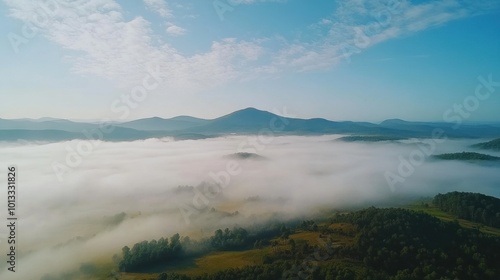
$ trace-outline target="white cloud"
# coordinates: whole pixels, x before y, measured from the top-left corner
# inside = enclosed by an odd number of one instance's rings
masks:
[[[320,22],[321,25],[329,25],[333,22],[331,20],[327,19],[322,19]]]
[[[170,25],[166,28],[166,32],[171,35],[175,36],[179,36],[185,34],[187,30],[174,24],[168,24]]]
[[[409,1],[391,2],[372,0],[341,1],[331,17],[318,19],[314,27],[317,36],[312,40],[302,41],[298,38],[290,39],[277,38],[254,39],[250,41],[234,38],[215,41],[203,52],[187,55],[167,42],[162,41],[161,34],[155,34],[149,20],[139,16],[129,20],[124,18],[121,6],[116,1],[90,0],[73,2],[59,1],[57,7],[46,20],[36,25],[40,34],[71,52],[66,59],[72,63],[74,71],[83,74],[95,75],[112,80],[128,89],[141,83],[147,72],[148,66],[157,65],[161,68],[164,78],[164,88],[198,89],[216,86],[229,81],[264,77],[286,71],[308,71],[320,69],[327,69],[360,52],[378,43],[444,24],[450,21],[488,11],[493,4],[478,4],[474,2],[454,0],[445,0],[413,5]],[[24,0],[4,0],[8,7],[11,16],[24,21],[31,21],[44,10],[40,7],[43,2]],[[153,0],[143,0],[147,7],[167,18],[173,16],[165,1]],[[173,23],[167,23],[166,33],[172,36],[179,36],[186,33],[185,29]],[[240,4],[250,4],[262,1],[252,0],[241,0]]]
[[[77,52],[67,56],[67,60],[73,64],[73,68],[77,73],[95,75],[109,79],[128,89],[141,84],[149,68],[158,65],[162,72],[164,80],[162,85],[167,88],[192,88],[212,86],[243,76],[243,72],[248,71],[246,67],[248,63],[255,60],[261,52],[261,47],[257,44],[235,39],[226,39],[214,42],[208,51],[190,56],[184,55],[169,44],[155,40],[156,36],[151,29],[151,23],[142,17],[137,17],[127,21],[123,17],[120,6],[114,1],[91,0],[85,5],[60,5],[44,26],[39,26],[39,34],[60,45],[65,49]],[[31,19],[41,7],[37,1],[19,1],[7,0],[11,16],[27,21]],[[173,27],[168,31],[179,34],[184,30],[179,27]]]
[[[147,8],[152,11],[157,13],[161,16],[167,18],[172,16],[172,11],[169,9],[165,0],[143,0]]]
[[[366,0],[345,0],[339,2],[338,7],[330,18],[321,19],[311,27],[318,33],[316,42],[295,42],[284,46],[275,57],[273,64],[279,67],[301,71],[329,68],[347,58],[379,43],[402,36],[406,36],[419,31],[439,26],[448,22],[486,12],[500,5],[491,3],[486,4],[469,1],[453,0],[444,0],[418,4],[413,4],[408,0],[396,1]]]

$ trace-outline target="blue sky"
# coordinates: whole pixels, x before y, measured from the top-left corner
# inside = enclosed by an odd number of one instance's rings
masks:
[[[334,120],[379,121],[391,118],[429,121],[443,121],[443,115],[455,106],[473,100],[476,88],[481,84],[477,77],[500,82],[500,1],[445,0],[439,1],[371,0],[330,1],[282,0],[146,0],[140,1],[84,0],[49,0],[45,1],[3,0],[0,4],[0,59],[0,118],[28,118],[51,117],[75,119],[134,119],[153,116],[168,117],[183,115],[212,118],[246,107],[283,112],[302,118],[321,117]],[[468,106],[466,121],[500,121],[500,86],[485,99]]]

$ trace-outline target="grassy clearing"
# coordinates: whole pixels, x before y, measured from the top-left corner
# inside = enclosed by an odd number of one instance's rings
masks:
[[[267,254],[272,254],[273,250],[272,246],[267,246],[260,249],[253,249],[241,251],[214,252],[181,264],[177,264],[163,267],[160,271],[169,272],[174,272],[191,276],[198,276],[207,273],[213,273],[230,268],[236,268],[254,265],[258,265],[262,264],[263,257]],[[316,232],[303,231],[290,235],[290,238],[300,243],[304,242],[310,245],[320,245],[320,233]],[[122,273],[123,280],[144,279],[149,279],[157,276],[159,271],[153,271],[156,273]],[[334,243],[353,243],[353,238],[335,234],[333,237]],[[280,239],[272,239],[279,243],[277,248],[284,248],[290,246]],[[338,226],[347,229],[351,229],[348,224]]]
[[[214,252],[194,260],[194,266],[181,268],[172,270],[174,272],[185,274],[191,276],[197,276],[206,273],[212,273],[230,268],[236,268],[262,264],[262,257],[270,252],[270,247],[266,247],[261,249],[254,249],[242,251]]]
[[[443,211],[429,203],[425,204],[426,203],[414,203],[416,204],[411,204],[401,208],[403,208],[415,211],[421,211],[428,214],[436,217],[444,221],[450,222],[456,220],[457,220],[460,225],[465,228],[474,229],[478,229],[482,232],[491,235],[500,236],[500,229],[486,226],[482,224],[473,222],[466,220],[462,219],[458,219],[454,216]]]
[[[309,232],[303,231],[305,232],[300,232],[293,234],[288,237],[291,239],[295,239],[293,240],[298,241],[302,240],[306,242],[310,245],[320,245],[318,239],[320,239],[320,234],[317,232]]]

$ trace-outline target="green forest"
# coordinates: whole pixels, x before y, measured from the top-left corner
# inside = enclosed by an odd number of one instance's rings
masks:
[[[461,227],[457,221],[443,221],[424,212],[398,208],[369,208],[352,212],[334,212],[329,217],[316,220],[273,222],[263,227],[246,229],[238,227],[215,230],[212,236],[196,241],[176,234],[168,238],[137,243],[131,248],[125,246],[121,253],[113,257],[121,273],[142,273],[143,279],[153,280],[180,279],[186,280],[247,279],[271,280],[278,279],[390,279],[398,280],[443,279],[500,279],[500,237],[486,234],[476,229]],[[454,192],[435,196],[431,203],[442,210],[460,218],[498,227],[500,215],[500,199],[479,194]],[[222,269],[209,273],[184,273],[175,269],[175,264],[215,254],[236,253],[260,254],[260,261],[254,265],[226,267],[219,262],[212,264]],[[148,268],[160,264],[172,263],[171,269],[166,269],[162,272],[148,273]]]
[[[494,197],[476,193],[453,192],[445,194],[439,194],[434,197],[433,204],[442,210],[463,219],[481,223],[488,226],[500,228],[500,200]]]

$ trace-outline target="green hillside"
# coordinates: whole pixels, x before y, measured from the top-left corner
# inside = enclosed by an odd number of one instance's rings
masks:
[[[227,279],[356,279],[393,280],[447,279],[500,279],[500,228],[489,227],[481,222],[490,223],[497,215],[499,199],[479,194],[452,192],[400,208],[369,208],[352,212],[331,212],[314,220],[280,222],[276,221],[247,228],[218,229],[209,237],[195,240],[178,234],[158,240],[142,241],[130,247],[126,246],[107,263],[85,264],[72,276],[76,279],[89,279],[204,280]],[[45,275],[42,280],[61,280],[68,275],[57,277]],[[465,208],[475,215],[470,217]]]
[[[473,145],[473,147],[483,149],[496,150],[500,150],[500,138],[487,142],[484,142]]]
[[[459,153],[448,153],[444,154],[436,155],[433,157],[443,160],[454,160],[473,161],[493,161],[500,160],[500,157],[497,157],[489,155],[473,152],[463,152]]]

